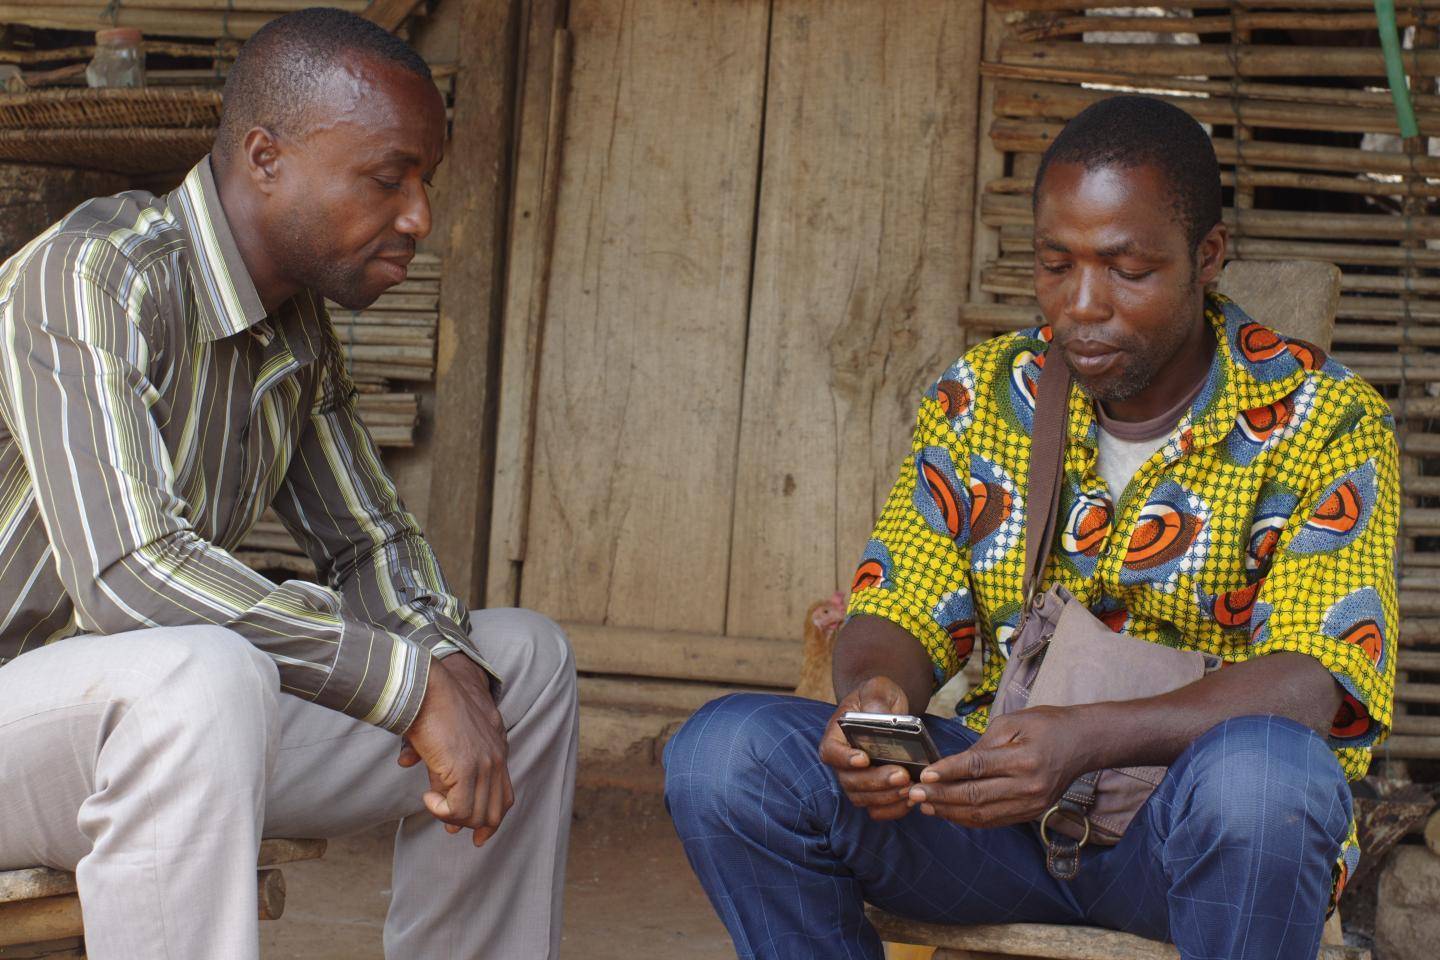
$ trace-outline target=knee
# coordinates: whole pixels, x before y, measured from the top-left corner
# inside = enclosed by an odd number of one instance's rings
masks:
[[[664,754],[667,805],[676,821],[716,814],[728,819],[729,811],[759,798],[772,783],[805,797],[832,780],[818,758],[818,744],[829,706],[775,695],[743,693],[724,696],[701,707],[667,743]]]
[[[168,731],[157,741],[177,757],[202,753],[223,755],[237,775],[265,769],[279,739],[279,676],[274,661],[239,634],[217,626],[157,628],[137,635],[128,652],[130,660],[112,691],[114,702],[146,729]]]
[[[502,634],[516,651],[512,662],[497,668],[502,674],[505,689],[540,689],[542,696],[556,703],[557,708],[565,709],[576,700],[576,671],[573,650],[564,630],[551,618],[527,609],[486,610],[483,629]]]
[[[1350,791],[1336,759],[1326,741],[1306,726],[1283,717],[1266,715],[1231,718],[1208,731],[1190,746],[1171,769],[1178,782],[1176,796],[1191,822],[1218,839],[1241,835],[1254,838],[1261,829],[1268,833],[1319,830],[1335,834],[1335,842],[1342,841],[1350,819]]]

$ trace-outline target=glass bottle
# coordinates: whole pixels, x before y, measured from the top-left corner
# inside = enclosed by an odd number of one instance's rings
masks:
[[[97,31],[95,35],[96,53],[86,69],[87,86],[94,88],[136,88],[145,86],[144,50],[141,30],[133,28],[112,28]]]

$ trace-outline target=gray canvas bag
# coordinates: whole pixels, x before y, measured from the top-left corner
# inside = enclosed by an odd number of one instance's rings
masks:
[[[1067,364],[1055,348],[1040,375],[1034,419],[1025,542],[1024,609],[992,707],[992,717],[1016,712],[1035,705],[1063,706],[1144,698],[1163,694],[1192,683],[1220,665],[1220,657],[1168,647],[1112,631],[1059,584],[1037,595],[1058,522],[1071,378]],[[1073,879],[1078,873],[1081,848],[1088,843],[1114,845],[1165,774],[1165,766],[1100,769],[1078,777],[1038,822],[1047,855],[1047,870],[1058,879]]]

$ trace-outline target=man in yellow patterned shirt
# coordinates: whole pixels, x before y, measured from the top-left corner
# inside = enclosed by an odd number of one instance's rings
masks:
[[[1374,390],[1312,345],[1279,336],[1206,288],[1220,272],[1226,241],[1218,166],[1208,136],[1186,113],[1151,98],[1123,96],[1096,103],[1065,127],[1042,159],[1035,186],[1035,288],[1047,326],[985,341],[944,372],[922,399],[912,446],[857,572],[833,667],[839,707],[791,698],[741,694],[705,706],[667,749],[667,800],[689,858],[744,958],[880,957],[862,901],[926,921],[1090,923],[1175,942],[1182,957],[1314,960],[1328,906],[1358,861],[1349,789],[1390,724],[1398,621],[1393,565],[1398,509],[1397,451],[1388,406]],[[1226,666],[1175,692],[1153,698],[987,716],[1021,612],[1029,463],[1038,376],[1046,361],[1067,363],[1073,376],[1056,540],[1041,588],[1060,582],[1112,628],[1158,644],[1220,655]],[[1115,847],[1089,848],[1074,880],[1050,876],[1034,822],[1085,771],[1143,764],[1170,768]],[[952,719],[926,718],[942,757],[913,780],[901,766],[877,766],[848,744],[834,722],[844,710],[915,713],[978,649],[983,671]]]

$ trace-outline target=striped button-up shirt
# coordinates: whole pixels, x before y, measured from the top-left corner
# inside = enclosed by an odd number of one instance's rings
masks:
[[[447,586],[414,518],[405,510],[353,406],[353,390],[321,299],[305,292],[267,316],[228,227],[207,157],[166,197],[134,192],[86,202],[0,266],[0,663],[77,633],[108,634],[156,626],[220,624],[244,636],[276,661],[284,690],[397,733],[405,731],[419,709],[432,659],[461,651],[485,667],[468,639],[466,611]],[[326,586],[296,580],[277,584],[252,571],[231,554],[267,507],[273,507],[307,550]]]

